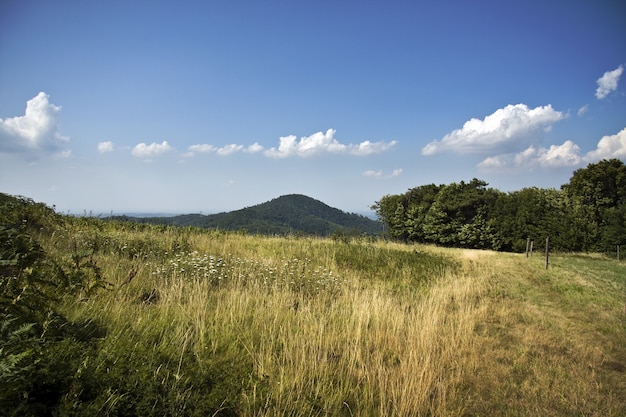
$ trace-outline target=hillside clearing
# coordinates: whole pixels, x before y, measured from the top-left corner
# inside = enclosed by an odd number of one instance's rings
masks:
[[[46,410],[66,415],[91,415],[370,416],[551,415],[620,416],[626,414],[626,276],[623,263],[597,255],[553,254],[548,271],[542,257],[403,244],[365,239],[342,241],[297,237],[266,237],[183,228],[137,225],[67,218],[50,226],[41,221],[32,232],[48,258],[75,280],[73,292],[67,292],[55,306],[68,322],[53,340],[37,333],[39,362],[28,364],[29,350],[15,363],[13,338],[5,340],[3,386],[0,411],[7,416]],[[98,287],[101,277],[108,283]]]

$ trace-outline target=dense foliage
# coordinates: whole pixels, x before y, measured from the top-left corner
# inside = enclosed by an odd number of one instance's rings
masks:
[[[626,242],[626,165],[618,159],[601,161],[575,171],[568,184],[563,185],[561,190],[532,188],[506,193],[488,187],[486,182],[474,179],[468,183],[463,182],[446,185],[424,185],[409,190],[403,195],[385,195],[374,206],[378,216],[385,223],[388,235],[394,239],[413,242],[433,243],[450,247],[483,248],[508,251],[524,251],[528,239],[538,242],[550,237],[552,247],[562,250],[579,251],[609,251]]]
[[[188,214],[169,217],[140,217],[118,216],[113,218],[117,220],[126,220],[141,223],[199,227],[222,230],[239,231],[245,230],[249,233],[271,235],[300,234],[322,236],[328,236],[332,234],[355,235],[363,234],[372,235],[379,234],[381,229],[381,223],[364,216],[352,213],[346,213],[307,196],[296,194],[292,194],[279,197],[268,202],[234,211],[209,215],[195,214]]]
[[[67,256],[62,258],[48,256],[38,241],[38,233],[53,233],[64,224],[64,218],[45,205],[28,199],[12,197],[0,193],[0,415],[48,415],[50,409],[59,402],[63,393],[69,390],[73,376],[83,353],[91,348],[90,340],[100,333],[100,328],[94,322],[70,322],[57,307],[64,297],[87,297],[107,285],[91,257],[93,252],[71,244]]]

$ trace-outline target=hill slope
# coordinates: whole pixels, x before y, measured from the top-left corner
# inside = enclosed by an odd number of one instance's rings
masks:
[[[344,212],[336,208],[331,207],[315,199],[299,194],[292,194],[279,197],[264,203],[234,211],[210,215],[194,214],[188,214],[169,217],[149,217],[141,218],[126,216],[118,216],[113,219],[154,224],[166,224],[184,226],[192,226],[225,230],[246,230],[251,233],[268,234],[302,233],[322,236],[326,236],[336,232],[374,234],[380,233],[382,226],[379,222],[360,215]]]

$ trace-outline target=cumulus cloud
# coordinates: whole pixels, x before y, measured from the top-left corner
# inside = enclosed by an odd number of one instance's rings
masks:
[[[588,111],[589,105],[583,105],[577,112],[577,114],[579,117],[583,115]]]
[[[296,136],[292,135],[279,138],[279,146],[276,148],[271,148],[265,151],[266,156],[274,158],[284,158],[293,156],[308,157],[326,153],[343,154],[348,154],[362,156],[374,154],[383,152],[392,148],[396,145],[397,141],[385,142],[375,142],[365,141],[358,144],[343,144],[334,138],[336,131],[333,129],[328,129],[325,133],[319,132],[313,134],[307,137],[301,137],[299,141]]]
[[[97,147],[98,152],[102,154],[114,151],[114,146],[112,142],[110,141],[106,141],[104,142],[100,142]]]
[[[250,145],[246,148],[244,150],[245,152],[250,153],[255,153],[262,152],[264,148],[259,144],[256,141],[254,144]]]
[[[189,152],[208,153],[213,152],[217,149],[212,145],[206,144],[196,144],[188,147]]]
[[[141,143],[137,145],[133,148],[131,152],[133,156],[141,158],[149,158],[173,151],[173,148],[169,145],[167,141],[163,141],[161,144],[155,143],[151,143],[149,146],[145,143]]]
[[[597,80],[598,87],[595,94],[596,98],[600,100],[606,98],[609,94],[617,89],[618,85],[619,79],[623,72],[623,65],[621,65],[614,70],[605,72],[604,75]]]
[[[347,145],[347,151],[351,154],[360,156],[364,156],[381,153],[391,149],[395,147],[397,143],[396,141],[386,142],[371,142],[367,140],[357,145]]]
[[[588,162],[596,162],[605,159],[617,158],[622,159],[626,158],[626,127],[618,133],[614,135],[608,135],[601,138],[598,143],[596,149],[587,153],[584,159]]]
[[[63,145],[69,143],[69,138],[61,134],[59,130],[59,121],[62,107],[49,103],[49,95],[41,91],[33,98],[27,101],[24,115],[5,119],[0,118],[0,152],[27,152],[37,151],[58,154]],[[63,155],[68,155],[67,151],[61,151]]]
[[[622,159],[626,158],[626,127],[616,135],[608,135],[601,138],[595,149],[581,156],[581,150],[579,146],[570,140],[566,140],[562,145],[552,145],[548,148],[535,146],[531,146],[523,151],[516,154],[512,153],[489,157],[483,160],[478,166],[485,171],[499,171],[513,169],[522,167],[527,168],[534,168],[539,167],[544,168],[575,167],[585,163],[594,163],[604,159],[609,159],[613,158]]]
[[[194,153],[215,153],[221,156],[227,156],[238,152],[255,153],[261,152],[264,148],[259,144],[255,142],[255,143],[246,147],[246,146],[238,144],[229,144],[221,147],[217,147],[213,145],[207,144],[200,144],[192,145],[188,147],[188,151],[185,156],[189,157],[194,155]]]
[[[499,170],[505,168],[515,168],[522,167],[529,168],[540,167],[547,168],[570,167],[581,164],[582,159],[580,155],[580,147],[571,141],[567,140],[561,145],[552,145],[548,148],[537,146],[530,146],[525,150],[516,154],[505,154],[487,158],[479,164],[479,168],[486,170]]]
[[[487,116],[482,120],[473,118],[465,123],[462,128],[453,131],[445,136],[440,140],[436,140],[426,145],[422,150],[422,155],[432,155],[443,152],[452,151],[464,154],[471,153],[482,153],[520,149],[535,141],[542,131],[550,130],[552,124],[561,120],[566,117],[564,113],[554,110],[551,105],[537,107],[533,109],[524,104],[517,104],[504,107]]]
[[[376,142],[366,141],[356,144],[343,144],[334,138],[335,130],[330,129],[325,132],[317,132],[307,137],[303,137],[299,139],[294,135],[279,137],[279,146],[266,149],[257,142],[247,146],[239,144],[228,144],[221,147],[217,147],[209,144],[199,144],[188,146],[188,152],[183,156],[190,157],[197,153],[215,153],[221,156],[227,156],[239,152],[252,153],[262,153],[269,158],[284,158],[296,156],[304,157],[308,157],[326,153],[337,154],[347,154],[361,156],[365,156],[380,153],[388,150],[396,146],[397,141],[385,142]]]
[[[221,156],[225,156],[238,152],[242,151],[245,147],[242,145],[233,144],[229,144],[224,146],[217,149],[216,153]]]

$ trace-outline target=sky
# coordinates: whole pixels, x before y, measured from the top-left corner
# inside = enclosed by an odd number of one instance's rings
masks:
[[[527,187],[558,188],[568,182],[575,170],[607,158],[626,159],[626,3],[616,0],[438,1],[277,1],[87,1],[0,0],[0,192],[24,196],[68,213],[215,213],[248,207],[288,194],[301,193],[347,212],[364,213],[385,194],[401,194],[414,187],[480,179],[507,193]]]

